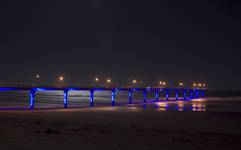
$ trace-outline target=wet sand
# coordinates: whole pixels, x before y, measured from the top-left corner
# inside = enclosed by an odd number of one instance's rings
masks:
[[[102,107],[100,108],[66,109],[48,110],[20,111],[0,111],[0,149],[8,150],[51,149],[128,149],[176,149],[222,149],[224,150],[241,149],[241,113],[215,112],[187,112],[173,111],[147,110],[135,107],[131,108],[115,107]]]

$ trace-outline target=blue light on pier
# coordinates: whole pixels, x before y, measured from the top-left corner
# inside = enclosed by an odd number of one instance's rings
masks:
[[[133,93],[133,89],[130,89],[128,93],[129,104],[132,104],[132,99]]]
[[[176,89],[175,92],[175,97],[177,101],[178,99],[178,89]]]
[[[115,97],[116,91],[116,89],[112,89],[112,106],[116,105],[115,104],[115,99],[116,95]]]
[[[197,88],[195,91],[195,97],[198,98],[199,98],[199,90]]]
[[[68,94],[69,90],[67,89],[65,90],[64,91],[64,108],[67,108],[68,104]]]
[[[155,92],[155,98],[156,102],[157,102],[159,98],[158,91],[157,89]]]
[[[36,88],[36,91],[46,91],[48,89],[42,88]]]
[[[183,99],[186,100],[186,89],[183,89]]]
[[[146,103],[147,93],[147,89],[144,89],[143,92],[144,99],[144,103]]]
[[[189,95],[190,99],[193,99],[193,89],[189,89]]]
[[[33,89],[31,90],[30,91],[30,109],[33,110],[34,109],[35,95],[35,90]]]
[[[169,100],[169,91],[170,90],[166,89],[166,100]]]
[[[90,90],[90,106],[93,107],[94,105],[94,90]]]
[[[203,89],[202,88],[201,93],[202,98],[206,97],[205,96],[205,90]]]

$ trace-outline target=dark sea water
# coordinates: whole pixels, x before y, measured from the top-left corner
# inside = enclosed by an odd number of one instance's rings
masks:
[[[180,100],[176,101],[173,94],[167,102],[165,99],[165,95],[162,93],[160,93],[160,97],[158,102],[155,102],[155,92],[148,92],[147,97],[147,102],[145,105],[143,102],[143,93],[139,92],[134,92],[133,97],[133,104],[128,104],[128,92],[118,91],[116,97],[116,102],[115,106],[120,106],[129,108],[133,108],[148,109],[162,111],[199,111],[203,112],[207,111],[214,112],[212,111],[231,112],[241,112],[241,96],[215,96],[197,99],[193,100],[189,100],[183,101],[180,94]],[[0,109],[29,109],[29,91],[2,91],[0,94]],[[40,91],[36,93],[35,102],[35,108],[63,108],[63,91]],[[68,107],[89,107],[89,100],[90,100],[88,91],[70,91],[68,99]],[[105,91],[96,91],[94,99],[94,106],[98,107],[105,106],[111,106],[111,92]]]

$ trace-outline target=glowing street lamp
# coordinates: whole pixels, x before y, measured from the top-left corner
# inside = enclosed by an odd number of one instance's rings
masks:
[[[134,84],[138,83],[137,82],[135,79],[131,82]]]
[[[98,82],[99,80],[99,78],[95,78],[95,82]]]
[[[166,82],[163,81],[159,81],[159,85],[163,87],[166,85]]]
[[[33,77],[34,83],[36,86],[41,80],[40,79],[40,75],[39,74],[35,74]]]
[[[40,75],[38,74],[34,76],[36,77],[34,78],[39,79],[40,77]]]
[[[111,83],[111,79],[108,79],[106,80],[109,85]]]
[[[198,85],[195,83],[193,83],[193,87],[196,87]]]
[[[204,83],[202,83],[202,88],[205,89],[207,85]]]
[[[182,87],[183,87],[184,84],[181,82],[179,82],[179,86]]]
[[[64,77],[63,76],[59,76],[59,81],[63,81],[64,79]]]

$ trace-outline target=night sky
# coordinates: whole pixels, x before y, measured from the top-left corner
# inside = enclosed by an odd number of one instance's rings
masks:
[[[155,85],[159,79],[165,80],[171,83],[182,81],[187,84],[195,82],[206,82],[210,89],[241,90],[241,2],[237,1],[205,0],[196,1],[164,0],[67,0],[45,0],[23,1],[18,0],[14,1],[0,1],[0,8],[0,83],[33,83],[33,74],[40,74],[44,83],[53,84],[56,80],[56,76],[60,74],[64,75],[68,84],[90,85],[95,76],[112,78],[114,83],[120,85],[126,83],[128,78],[135,78],[141,80],[150,85]]]

